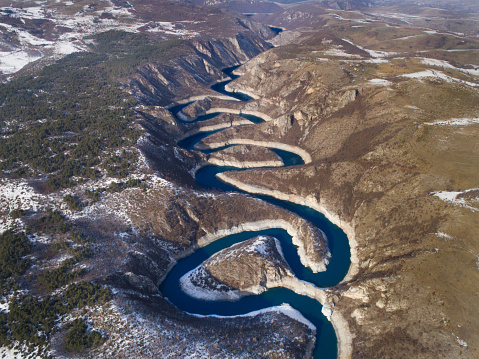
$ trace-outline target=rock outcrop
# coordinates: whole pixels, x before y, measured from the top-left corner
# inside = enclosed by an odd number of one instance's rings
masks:
[[[213,153],[208,158],[208,163],[220,166],[228,166],[242,168],[267,167],[276,167],[283,166],[284,163],[280,157],[272,151],[266,148],[262,147],[247,145],[236,145]]]
[[[129,86],[133,94],[141,99],[142,103],[149,105],[160,105],[164,106],[196,96],[203,96],[207,95],[218,96],[216,92],[210,89],[211,84],[226,78],[220,69],[238,65],[272,46],[252,31],[243,30],[232,37],[214,40],[192,40],[189,44],[192,54],[178,58],[168,65],[157,66],[153,64],[148,64],[141,67],[130,81]]]
[[[272,237],[260,236],[237,244],[216,253],[194,270],[184,275],[181,280],[182,289],[189,294],[200,299],[217,300],[236,300],[244,295],[253,294],[260,294],[269,288],[276,287],[284,277],[290,277],[294,276],[283,256],[279,241]]]

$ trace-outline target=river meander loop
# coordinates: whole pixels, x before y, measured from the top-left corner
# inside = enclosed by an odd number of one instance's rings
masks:
[[[301,264],[296,248],[292,243],[291,237],[284,229],[274,228],[269,230],[245,232],[224,237],[196,251],[192,254],[178,261],[162,283],[160,288],[164,296],[180,309],[193,314],[206,315],[221,315],[226,316],[239,315],[262,309],[287,303],[299,311],[317,327],[316,343],[313,353],[314,358],[323,358],[332,359],[338,356],[337,339],[333,326],[321,313],[322,306],[318,301],[283,288],[277,288],[271,289],[259,295],[251,295],[234,302],[226,301],[204,301],[193,298],[183,292],[180,286],[180,279],[183,275],[192,270],[217,252],[232,245],[259,235],[270,235],[280,240],[284,256],[297,278],[310,282],[321,288],[337,285],[344,278],[349,269],[350,264],[350,249],[347,237],[343,231],[326,219],[324,215],[310,208],[267,196],[253,195],[272,204],[286,209],[311,222],[326,234],[331,254],[331,260],[325,272],[315,273]],[[246,170],[230,167],[208,165],[199,169],[196,174],[197,183],[204,188],[225,191],[233,191],[245,193],[228,184],[221,182],[215,177],[217,173],[229,171]],[[282,159],[285,166],[299,165],[303,164],[302,158],[294,153],[273,149]],[[178,143],[182,148],[191,149],[203,138],[214,132],[200,133],[184,139]],[[251,100],[249,96],[237,93],[230,93],[225,90],[225,86],[230,80],[213,85],[213,89],[223,94],[234,97],[242,101]],[[232,68],[223,71],[233,79]],[[171,112],[181,111],[181,106]],[[255,122],[261,122],[260,118],[254,118]],[[216,149],[207,152],[220,150]]]

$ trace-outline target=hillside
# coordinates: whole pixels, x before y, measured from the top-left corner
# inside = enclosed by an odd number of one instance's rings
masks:
[[[339,6],[309,2],[268,6],[254,13],[238,4],[138,0],[129,1],[9,3],[0,9],[0,120],[0,332],[1,354],[7,357],[118,358],[136,357],[289,358],[347,357],[360,358],[474,358],[479,347],[476,297],[479,290],[477,216],[479,208],[477,136],[479,120],[479,19],[471,3],[467,14],[442,6],[377,2]]]

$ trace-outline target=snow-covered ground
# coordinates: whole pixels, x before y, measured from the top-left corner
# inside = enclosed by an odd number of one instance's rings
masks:
[[[25,66],[31,62],[35,61],[43,57],[43,54],[39,52],[33,53],[33,54],[27,51],[19,50],[11,52],[0,52],[0,71],[4,74],[11,74],[16,72],[20,70]]]
[[[448,120],[431,122],[424,123],[424,124],[428,125],[432,125],[453,126],[466,126],[479,123],[479,118],[456,118]]]
[[[465,84],[472,87],[479,87],[479,83],[476,83],[468,81],[460,80],[444,74],[443,72],[436,70],[430,69],[428,69],[423,71],[400,75],[403,77],[418,79],[427,78],[437,78],[447,82],[454,83],[458,83]]]
[[[5,359],[23,359],[28,357],[23,355],[15,349],[11,349],[6,347],[0,347],[0,358]]]
[[[338,47],[323,51],[318,51],[316,52],[321,52],[323,55],[340,57],[357,58],[361,58],[361,56],[356,54],[350,54],[346,52],[342,49]]]
[[[450,235],[446,233],[442,232],[438,232],[434,234],[437,234],[435,235],[446,240],[450,240],[454,238]]]
[[[283,314],[295,320],[304,324],[314,331],[317,328],[308,320],[297,310],[292,307],[287,303],[283,303],[282,305],[263,309],[255,311],[245,314],[241,315],[229,316],[227,318],[249,317],[256,316],[262,314],[275,312]],[[205,315],[191,314],[197,317],[209,317],[226,318],[225,316],[213,315]]]
[[[460,206],[467,208],[473,211],[479,211],[479,209],[472,204],[479,204],[479,189],[475,189],[470,189],[462,192],[458,191],[444,191],[434,192],[433,194],[442,200]],[[477,193],[475,197],[473,195],[469,198],[464,198],[459,196],[470,192]]]
[[[5,215],[0,216],[0,234],[9,229],[22,227],[23,225],[22,221],[18,218],[14,219],[9,216],[10,212],[16,209],[23,210],[30,210],[37,211],[43,207],[46,202],[46,197],[35,192],[33,188],[24,180],[16,180],[0,179],[0,212]]]
[[[3,359],[41,359],[45,357],[43,356],[39,356],[34,354],[30,354],[26,355],[22,353],[26,352],[25,347],[19,349],[17,348],[0,347],[0,358]]]
[[[20,26],[13,26],[4,22],[0,22],[0,33],[5,34],[5,38],[15,38],[17,42],[6,42],[3,50],[0,54],[0,73],[7,74],[12,74],[20,70],[28,64],[47,56],[57,59],[74,52],[83,51],[88,51],[88,41],[82,40],[88,36],[110,30],[120,30],[130,32],[138,32],[142,29],[148,31],[183,38],[197,37],[197,32],[189,30],[186,22],[180,21],[176,23],[170,22],[143,22],[134,17],[134,8],[105,7],[98,11],[87,9],[72,15],[68,15],[59,11],[40,6],[20,8],[14,7],[0,7],[0,13],[7,14],[11,18],[20,19],[24,24],[26,20],[50,20],[54,25],[63,29],[68,28],[67,32],[60,33],[54,40],[47,40],[34,35]],[[99,17],[103,13],[108,13],[116,17],[113,19]]]
[[[446,68],[452,69],[472,75],[477,76],[479,76],[479,68],[473,65],[474,69],[469,69],[459,68],[450,64],[449,62],[442,60],[427,58],[421,58],[420,60],[422,64],[439,67],[446,69],[448,69]]]
[[[375,85],[388,86],[392,85],[393,84],[389,81],[384,79],[372,79],[368,81],[371,84]]]
[[[36,211],[40,209],[42,203],[46,198],[46,197],[35,192],[33,188],[24,180],[16,180],[0,179],[0,211],[7,211],[9,212],[15,209],[27,210],[28,209]]]
[[[345,39],[341,39],[344,41],[368,53],[371,57],[376,58],[384,58],[391,57],[397,55],[397,53],[395,52],[388,52],[371,50],[363,47],[359,45],[355,44],[349,40]]]

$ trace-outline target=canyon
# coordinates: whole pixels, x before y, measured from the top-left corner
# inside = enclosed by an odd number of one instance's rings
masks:
[[[141,42],[141,55],[167,41],[180,41],[136,64],[126,76],[114,61],[131,61],[118,47],[108,50],[109,62],[94,60],[113,71],[118,89],[137,102],[131,107],[135,115],[128,127],[140,132],[133,146],[102,149],[124,159],[130,151],[136,156],[126,177],[112,175],[104,165],[90,163],[101,175],[82,179],[85,169],[74,175],[75,184],[54,190],[47,183],[53,173],[39,172],[32,162],[25,177],[14,177],[15,169],[4,169],[0,185],[0,229],[27,234],[32,247],[31,265],[14,280],[22,291],[42,301],[78,282],[92,282],[110,290],[112,299],[55,317],[56,328],[43,345],[13,340],[1,353],[18,353],[60,357],[113,357],[304,358],[324,356],[346,358],[406,357],[475,358],[479,347],[476,294],[478,290],[477,191],[477,134],[479,71],[477,29],[479,19],[473,12],[465,17],[444,9],[417,7],[414,17],[408,8],[371,6],[357,10],[308,2],[247,16],[213,7],[165,1],[160,5],[149,1],[49,4],[40,15],[49,20],[41,21],[35,6],[2,9],[3,51],[17,54],[20,48],[29,57],[22,68],[3,66],[4,81],[13,85],[63,56],[63,61],[74,61],[77,55],[62,53],[54,45],[62,41],[86,53],[99,53],[100,39],[93,34],[117,30],[126,34],[108,33],[134,49]],[[85,274],[49,292],[40,280],[45,273],[60,268],[71,257],[72,249],[87,245],[92,254],[71,267]],[[64,348],[73,319],[80,318],[106,339],[102,344],[77,353]],[[2,122],[2,142],[14,137],[18,127],[32,130],[55,119],[21,119],[22,114]],[[59,212],[76,232],[53,232],[41,224],[52,210]],[[0,312],[10,324],[17,293],[3,286]],[[333,273],[323,286],[311,284],[309,278]],[[294,291],[301,306],[283,305],[280,298],[293,298]],[[58,136],[69,141],[80,134],[65,130]],[[310,312],[324,320],[312,325]],[[71,244],[76,235],[91,241]],[[81,28],[74,14],[90,24]],[[45,89],[31,89],[39,99]],[[32,32],[31,26],[42,26],[42,32]],[[197,299],[194,303],[180,287]],[[60,19],[70,27],[63,30]],[[46,132],[49,142],[56,137]]]

